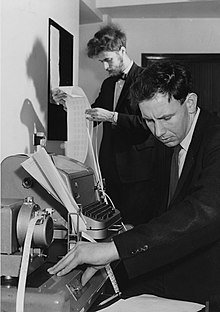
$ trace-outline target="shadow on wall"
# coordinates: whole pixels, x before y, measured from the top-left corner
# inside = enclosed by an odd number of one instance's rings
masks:
[[[47,77],[47,56],[44,48],[40,40],[38,38],[34,43],[32,51],[26,61],[27,76],[32,79],[35,88],[36,96],[40,105],[40,109],[44,114],[45,126],[47,123],[47,90],[48,86]],[[21,122],[27,126],[29,133],[29,151],[26,152],[33,152],[34,147],[33,146],[33,140],[34,122],[36,125],[37,131],[44,132],[46,135],[46,130],[39,118],[34,108],[33,104],[30,99],[25,99],[22,108],[20,115]]]
[[[26,62],[27,69],[27,73],[28,77],[32,79],[35,87],[36,93],[37,98],[39,102],[41,111],[45,113],[45,120],[46,122],[47,106],[47,90],[48,86],[47,73],[47,65],[48,67],[47,59],[47,55],[41,42],[38,38],[34,45],[31,53]]]

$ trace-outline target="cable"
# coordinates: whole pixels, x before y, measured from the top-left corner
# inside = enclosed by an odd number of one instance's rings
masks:
[[[116,209],[114,204],[109,195],[104,191],[103,191],[105,196],[107,197],[114,209]]]

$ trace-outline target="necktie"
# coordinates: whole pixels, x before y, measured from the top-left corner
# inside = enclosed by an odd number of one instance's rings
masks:
[[[177,145],[174,149],[172,157],[171,166],[170,180],[169,193],[169,199],[168,204],[169,204],[173,196],[178,182],[179,176],[179,166],[178,162],[179,158],[179,153],[182,148],[181,145]]]

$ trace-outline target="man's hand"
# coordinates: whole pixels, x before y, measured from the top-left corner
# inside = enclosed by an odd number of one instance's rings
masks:
[[[87,268],[82,277],[82,284],[85,285],[88,280],[93,276],[98,269],[102,268],[106,265],[113,261],[118,260],[119,258],[118,252],[114,242],[102,243],[78,242],[57,264],[47,270],[51,274],[57,274],[58,276],[62,276],[66,274],[79,265],[84,264],[88,264],[93,266]]]
[[[106,122],[106,121],[110,122],[114,122],[114,112],[106,110],[107,109],[99,108],[91,108],[93,109],[88,109],[85,111],[86,117],[87,119],[91,121]]]
[[[54,88],[56,89],[51,90],[51,95],[54,102],[58,105],[62,105],[65,111],[67,109],[66,105],[66,101],[67,95],[65,92],[58,88]]]
[[[82,286],[86,285],[86,284],[92,277],[97,271],[105,267],[104,265],[100,266],[88,266],[84,272],[83,273],[81,278],[81,282]]]

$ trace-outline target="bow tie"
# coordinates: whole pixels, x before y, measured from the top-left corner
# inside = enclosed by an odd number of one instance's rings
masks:
[[[120,74],[116,76],[116,81],[120,80],[121,79],[122,80],[126,80],[127,76],[127,74],[123,73]]]

